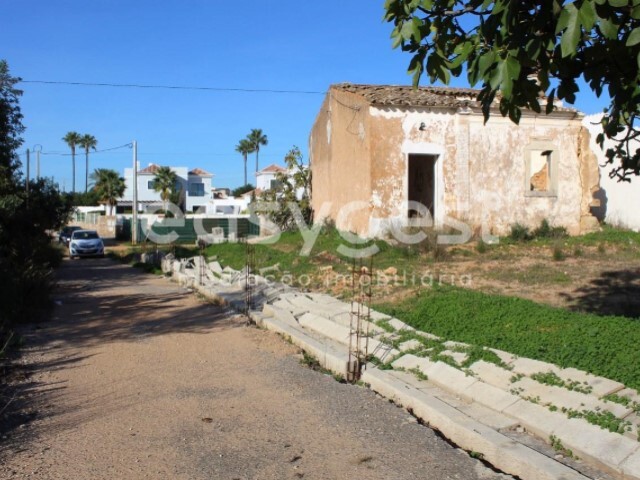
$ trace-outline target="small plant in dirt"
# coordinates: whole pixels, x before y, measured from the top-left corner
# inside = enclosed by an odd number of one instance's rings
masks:
[[[549,438],[552,448],[557,452],[568,458],[574,458],[573,452],[569,449],[565,448],[561,441],[557,436],[551,435]]]
[[[566,260],[566,255],[561,245],[557,244],[553,246],[553,252],[552,256],[554,261],[562,261]]]
[[[514,223],[511,227],[509,238],[514,241],[518,242],[522,242],[527,241],[531,239],[531,233],[529,228],[519,223]]]
[[[582,257],[584,254],[583,250],[579,247],[575,247],[573,251],[573,256],[576,257]]]
[[[482,239],[481,239],[476,243],[476,247],[475,248],[478,253],[482,254],[486,253],[486,252],[488,248],[487,243]]]
[[[602,254],[606,253],[606,245],[603,243],[599,243],[597,249],[598,253]]]
[[[559,226],[552,227],[549,223],[547,219],[542,219],[540,226],[535,229],[532,234],[533,237],[543,239],[545,238],[550,239],[555,239],[564,238],[568,236],[567,231],[565,227]]]

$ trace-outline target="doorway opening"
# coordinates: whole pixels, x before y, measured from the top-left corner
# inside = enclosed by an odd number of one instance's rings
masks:
[[[435,211],[435,168],[438,157],[437,155],[419,154],[409,154],[408,159],[408,200],[419,203],[425,206],[432,219],[434,219]],[[409,208],[408,213],[408,218],[417,218],[421,216],[419,211],[413,208]]]

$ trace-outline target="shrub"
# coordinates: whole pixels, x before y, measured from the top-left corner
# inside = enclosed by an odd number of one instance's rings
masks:
[[[486,253],[487,249],[487,245],[485,241],[484,243],[484,240],[480,239],[477,243],[475,248],[478,253],[482,254]]]
[[[511,226],[510,238],[515,241],[520,242],[526,241],[531,239],[531,234],[529,228],[519,223],[516,223]]]
[[[554,239],[563,238],[567,236],[567,232],[566,228],[561,226],[551,227],[547,219],[542,219],[540,226],[533,231],[532,236],[535,238],[549,238]]]
[[[563,261],[566,259],[566,255],[561,245],[556,244],[553,248],[553,260],[556,261]]]

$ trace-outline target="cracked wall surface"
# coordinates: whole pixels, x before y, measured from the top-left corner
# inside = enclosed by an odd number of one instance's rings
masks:
[[[474,232],[484,224],[494,235],[508,234],[511,224],[519,223],[535,228],[545,218],[553,225],[563,225],[572,235],[598,228],[591,214],[592,196],[598,185],[597,161],[590,149],[580,116],[572,112],[563,112],[549,116],[523,115],[519,126],[497,114],[485,125],[481,113],[462,114],[451,108],[403,108],[371,106],[360,95],[332,90],[328,95],[313,127],[310,144],[313,174],[313,207],[318,212],[324,202],[331,202],[330,215],[338,228],[369,236],[382,236],[395,226],[407,224],[408,160],[410,154],[436,155],[434,195],[436,226],[448,226],[455,219],[467,223]],[[552,150],[555,158],[547,185],[553,184],[553,191],[531,191],[527,159],[534,147],[539,151]],[[341,206],[356,203],[347,215],[340,215]]]

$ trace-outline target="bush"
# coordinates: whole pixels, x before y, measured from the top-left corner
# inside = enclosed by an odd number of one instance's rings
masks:
[[[531,234],[529,228],[519,223],[516,223],[511,226],[511,232],[509,237],[516,242],[520,242],[527,241],[531,239]]]
[[[549,223],[546,219],[543,219],[539,227],[534,230],[532,236],[535,238],[547,238],[554,239],[563,238],[568,236],[566,228],[561,226],[551,227]]]

